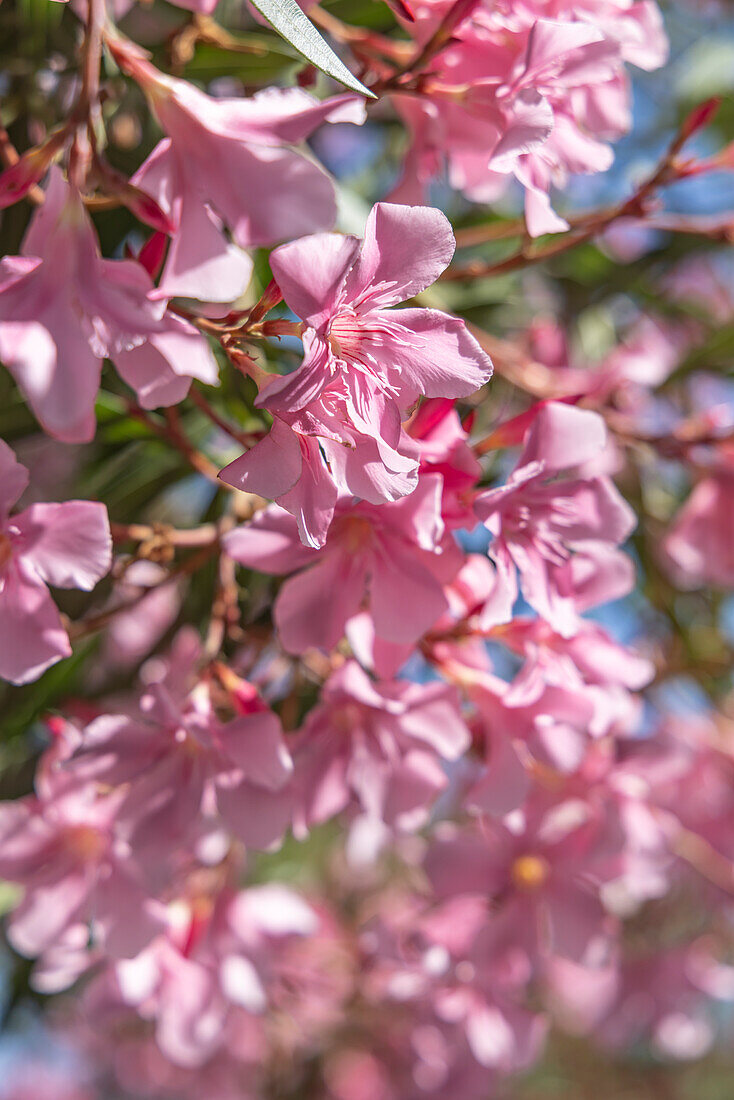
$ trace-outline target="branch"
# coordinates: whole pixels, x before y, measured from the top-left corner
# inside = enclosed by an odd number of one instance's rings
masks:
[[[461,265],[453,264],[439,277],[443,282],[497,276],[551,259],[597,237],[616,221],[623,218],[646,219],[649,213],[648,204],[660,188],[690,173],[690,165],[677,163],[678,155],[691,134],[711,116],[703,110],[707,105],[697,111],[700,116],[693,124],[690,116],[684,121],[655,170],[627,199],[611,206],[579,215],[569,220],[570,230],[544,245],[534,247],[528,243],[503,260],[490,264],[477,260]],[[734,220],[730,214],[712,224],[710,219],[703,223],[693,219],[662,215],[657,223],[652,218],[649,222],[650,226],[676,232],[711,235],[715,233],[720,239],[731,240],[734,235]],[[484,240],[501,239],[506,235],[500,227],[488,226],[485,237],[481,239],[479,227],[467,230],[457,240],[464,247]],[[506,236],[516,236],[522,231],[518,220],[508,224]]]
[[[166,424],[162,424],[146,411],[133,402],[128,402],[128,409],[129,415],[142,422],[159,438],[171,444],[181,453],[192,468],[212,482],[220,489],[225,487],[218,477],[219,469],[212,461],[194,447],[183,432],[178,414],[172,407],[165,410]]]
[[[204,647],[204,654],[212,661],[218,656],[227,637],[239,639],[243,636],[240,626],[239,591],[236,579],[236,563],[226,553],[220,552],[218,567],[216,591],[212,605],[212,611]],[[236,521],[232,516],[226,516],[220,520],[218,532],[219,538],[233,527]]]
[[[185,548],[193,548],[211,545],[218,538],[218,530],[216,525],[212,523],[189,529],[179,529],[163,524],[148,525],[135,523],[131,524],[111,523],[111,531],[113,540],[117,542],[135,541],[143,543],[152,540],[163,540],[172,547]]]
[[[144,589],[132,599],[94,615],[70,624],[68,628],[69,639],[76,641],[100,630],[107,626],[117,614],[133,609],[153,589],[167,586],[184,576],[193,574],[213,556],[217,549],[218,541],[212,541],[172,570],[157,584]]]
[[[239,431],[236,426],[232,424],[218,413],[198,388],[192,386],[188,396],[192,401],[215,426],[235,440],[248,450],[252,447],[262,438],[262,433],[250,434]]]

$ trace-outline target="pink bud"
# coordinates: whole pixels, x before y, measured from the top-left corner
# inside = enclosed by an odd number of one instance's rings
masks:
[[[42,178],[61,149],[66,139],[66,131],[63,129],[51,135],[42,144],[27,151],[0,175],[0,209],[3,209],[23,199]]]
[[[683,123],[679,134],[681,142],[686,141],[697,132],[707,126],[714,118],[722,102],[721,97],[713,97],[700,104],[689,113]]]

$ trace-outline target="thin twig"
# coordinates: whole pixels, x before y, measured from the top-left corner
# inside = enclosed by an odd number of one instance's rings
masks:
[[[219,414],[197,387],[193,386],[188,394],[192,401],[207,417],[214,425],[234,439],[244,447],[248,449],[255,445],[262,435],[245,433],[238,430],[236,426],[232,424]]]
[[[571,229],[549,243],[534,248],[525,244],[517,251],[501,261],[490,263],[477,260],[461,265],[452,264],[441,276],[441,281],[450,281],[497,276],[551,259],[595,238],[607,229],[613,222],[626,217],[639,219],[645,215],[648,202],[661,187],[672,182],[685,172],[684,168],[676,166],[676,159],[691,132],[685,122],[671,142],[666,152],[654,171],[628,198],[607,208],[576,217],[570,221]],[[678,229],[682,232],[698,232],[690,222],[683,222]],[[674,223],[669,223],[668,228],[674,227]]]
[[[146,425],[159,438],[173,445],[186,459],[193,469],[214,483],[219,488],[223,488],[223,483],[218,479],[219,468],[209,459],[195,448],[182,430],[177,412],[170,408],[165,410],[166,424],[163,424],[149,413],[133,402],[128,402],[128,413]]]
[[[156,538],[163,538],[172,546],[180,548],[193,548],[207,546],[215,542],[218,536],[218,527],[214,524],[204,524],[195,528],[176,528],[163,524],[148,525],[135,523],[131,524],[111,523],[111,531],[113,540],[117,542],[134,541],[143,542]]]
[[[216,591],[212,604],[212,611],[204,646],[204,653],[212,661],[218,656],[227,637],[238,637],[241,633],[240,629],[239,592],[236,580],[236,566],[234,560],[225,553],[220,551],[218,566]],[[234,526],[236,521],[233,516],[224,516],[218,526],[219,538]]]
[[[76,641],[104,628],[119,614],[133,609],[152,590],[164,587],[183,577],[194,573],[211,558],[217,549],[217,541],[212,541],[173,569],[155,585],[145,588],[132,599],[76,622],[69,624],[68,633],[71,640]]]

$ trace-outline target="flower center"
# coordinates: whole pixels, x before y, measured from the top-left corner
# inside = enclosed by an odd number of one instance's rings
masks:
[[[525,892],[534,892],[540,889],[546,882],[550,873],[550,865],[544,857],[536,855],[526,854],[516,858],[511,867],[510,876],[515,887]]]
[[[196,736],[195,732],[185,724],[183,722],[175,731],[174,736],[174,740],[181,750],[188,756],[194,758],[200,756],[204,749],[204,746],[200,738]]]
[[[107,839],[104,834],[91,826],[79,825],[71,828],[66,832],[65,841],[67,850],[83,863],[93,863],[98,861],[106,851],[107,845]]]
[[[331,717],[331,723],[334,729],[340,734],[345,735],[349,735],[362,724],[363,713],[357,705],[353,704],[347,704],[334,711]]]
[[[329,326],[328,339],[333,351],[337,357],[348,361],[360,359],[360,350],[362,339],[362,328],[358,315],[352,310],[342,310],[334,316]]]
[[[372,525],[368,519],[357,516],[344,518],[339,526],[339,534],[342,545],[349,553],[355,553],[366,548],[372,537]]]

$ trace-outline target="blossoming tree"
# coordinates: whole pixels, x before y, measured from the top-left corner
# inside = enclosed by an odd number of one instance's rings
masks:
[[[698,210],[703,192],[731,189],[730,104],[675,94],[677,36],[695,17],[651,0],[418,0],[372,3],[87,0],[9,7],[0,10],[9,45],[0,84],[0,673],[2,688],[0,867],[6,1024],[14,1038],[1,1100],[481,1100],[551,1096],[704,1097],[704,1082],[734,1077],[728,1057],[734,996],[734,699],[730,655],[734,576],[734,401],[725,377],[734,350],[730,202]],[[666,141],[615,176],[615,144],[633,130],[633,72],[654,73],[669,97]]]

